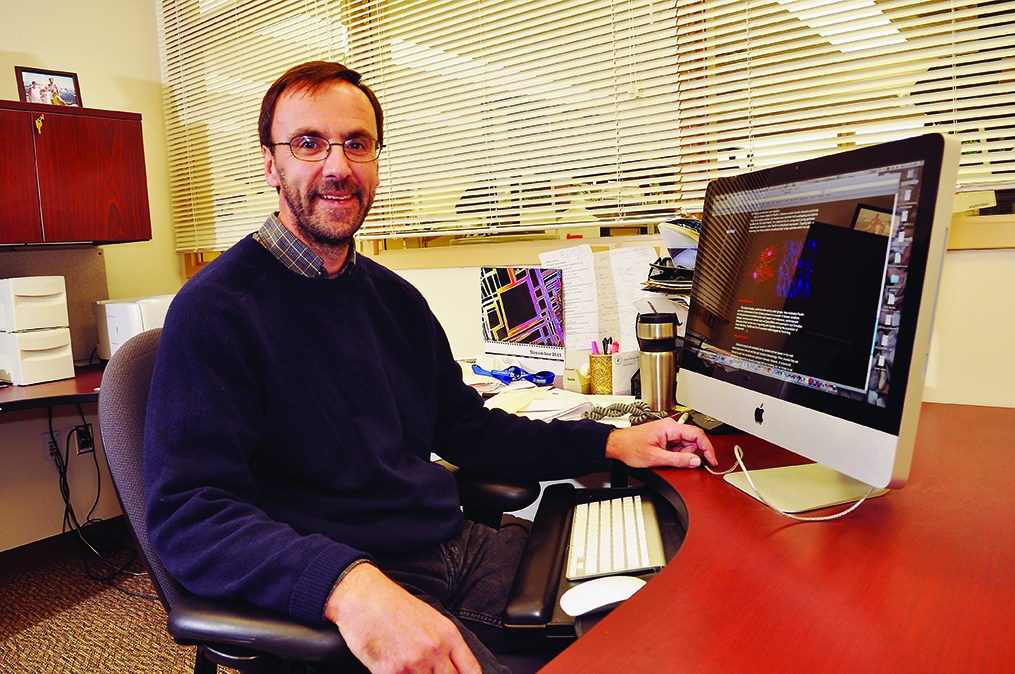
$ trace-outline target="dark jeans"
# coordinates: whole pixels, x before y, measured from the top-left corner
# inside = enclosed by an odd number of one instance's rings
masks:
[[[529,522],[509,518],[499,530],[468,521],[458,536],[442,544],[404,555],[375,555],[376,564],[386,575],[408,591],[446,616],[457,626],[482,667],[484,673],[510,674],[510,670],[499,663],[491,651],[504,652],[510,649],[509,638],[503,629],[502,616],[527,538]]]

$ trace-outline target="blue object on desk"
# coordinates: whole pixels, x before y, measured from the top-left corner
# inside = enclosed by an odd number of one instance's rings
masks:
[[[553,372],[549,371],[543,371],[535,373],[530,373],[518,366],[510,366],[502,370],[486,370],[478,365],[473,363],[472,369],[475,374],[492,377],[500,381],[505,384],[509,384],[514,381],[525,380],[533,383],[539,386],[548,386],[553,383],[555,376]]]

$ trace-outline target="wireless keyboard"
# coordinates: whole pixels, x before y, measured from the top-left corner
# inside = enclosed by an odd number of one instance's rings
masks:
[[[576,504],[573,510],[571,532],[565,569],[566,579],[573,581],[613,574],[630,573],[661,568],[665,563],[661,539],[653,505],[648,502],[643,502],[639,494]]]

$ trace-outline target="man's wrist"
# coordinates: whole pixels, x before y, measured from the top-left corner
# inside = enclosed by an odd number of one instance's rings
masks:
[[[336,580],[326,600],[324,611],[324,618],[332,622],[337,622],[338,616],[338,599],[336,595],[338,592],[340,584],[357,568],[364,564],[372,566],[370,559],[362,558],[353,561],[343,570]]]
[[[604,454],[606,459],[619,459],[619,444],[622,440],[616,435],[620,428],[613,428],[606,437],[605,450]]]

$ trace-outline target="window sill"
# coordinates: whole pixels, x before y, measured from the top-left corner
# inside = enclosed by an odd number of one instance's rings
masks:
[[[953,215],[947,246],[947,250],[970,250],[1003,249],[1015,248],[1015,214],[1006,214],[1002,215],[976,216]]]

